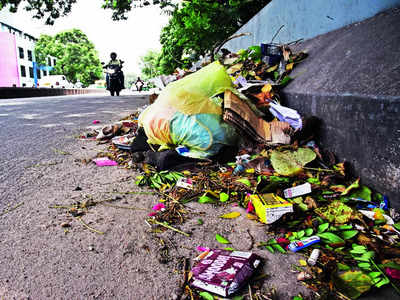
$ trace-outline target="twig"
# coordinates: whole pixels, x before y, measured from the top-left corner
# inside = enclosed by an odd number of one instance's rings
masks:
[[[146,195],[153,195],[157,193],[155,192],[107,192],[105,193],[121,194],[131,194]]]
[[[371,258],[370,261],[377,270],[383,275],[386,280],[388,280],[397,293],[400,294],[400,291],[398,287],[391,281],[389,277],[386,276],[385,272],[381,270],[381,268],[377,265],[375,263]]]
[[[149,222],[152,222],[156,224],[164,227],[179,233],[184,235],[188,237],[189,237],[191,236],[187,233],[173,227],[169,225],[165,222],[163,223],[156,220],[150,220],[149,218]]]
[[[77,217],[77,219],[81,222],[83,226],[87,228],[89,230],[96,233],[100,234],[104,234],[104,232],[99,231],[91,227],[83,221],[81,217]]]
[[[247,33],[242,33],[234,35],[231,36],[226,39],[219,44],[213,51],[213,55],[212,59],[214,59],[214,56],[217,54],[224,44],[231,40],[239,37],[253,35],[249,32],[245,32]]]
[[[10,212],[23,205],[25,203],[23,202],[20,203],[9,209],[4,210],[0,215],[1,216],[2,216]]]
[[[275,34],[271,40],[270,44],[272,44],[272,43],[275,38],[279,33],[281,30],[285,25],[281,25],[280,27]]]
[[[307,167],[303,167],[303,169],[307,170],[311,170],[321,172],[329,172],[333,173],[337,171],[328,169],[315,168]]]
[[[67,152],[54,148],[52,148],[54,152],[64,155],[73,155],[71,153]]]
[[[147,211],[147,209],[135,207],[133,206],[122,206],[110,204],[105,203],[101,202],[97,203],[101,205],[111,207],[125,209],[136,210],[140,210]]]
[[[247,228],[247,232],[250,237],[251,241],[251,245],[249,246],[248,250],[251,250],[254,246],[254,238],[250,232],[249,228],[248,230]]]
[[[59,163],[57,162],[51,162],[53,163],[41,164],[36,164],[28,166],[25,167],[25,169],[36,167],[49,166],[56,165]]]
[[[251,289],[250,284],[248,285],[249,293],[250,300],[253,300],[252,293]]]
[[[70,206],[55,205],[51,206],[48,207],[50,208],[55,208],[53,209],[61,208],[70,209],[75,207],[74,205]]]

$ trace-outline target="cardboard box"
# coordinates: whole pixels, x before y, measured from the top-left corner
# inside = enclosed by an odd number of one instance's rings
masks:
[[[284,214],[293,212],[293,205],[284,199],[272,193],[260,195],[251,195],[250,198],[255,209],[257,215],[262,223],[270,224],[276,221],[284,215]]]

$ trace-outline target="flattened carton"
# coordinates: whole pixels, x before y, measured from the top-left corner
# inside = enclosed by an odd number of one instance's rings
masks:
[[[259,195],[251,195],[250,198],[255,209],[257,215],[262,223],[270,224],[274,222],[284,215],[284,214],[293,212],[293,205],[284,199],[272,193],[267,194]]]

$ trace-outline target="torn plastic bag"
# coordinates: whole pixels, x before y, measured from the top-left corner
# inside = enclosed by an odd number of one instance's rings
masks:
[[[289,123],[295,130],[303,128],[302,127],[302,121],[301,117],[296,110],[280,105],[276,103],[270,103],[270,109],[269,109],[272,114],[281,121]]]

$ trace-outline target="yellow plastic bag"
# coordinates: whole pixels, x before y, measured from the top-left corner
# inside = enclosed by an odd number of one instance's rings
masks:
[[[189,148],[204,144],[204,141],[195,141],[192,135],[189,142],[182,136],[178,136],[180,131],[177,129],[172,139],[171,125],[170,122],[178,115],[185,115],[189,116],[205,114],[213,114],[221,116],[222,112],[221,101],[215,98],[215,96],[227,90],[233,90],[233,85],[229,76],[222,65],[218,62],[214,62],[198,71],[179,80],[171,83],[161,92],[156,101],[141,113],[139,117],[139,125],[144,127],[149,143],[161,145],[161,149],[172,148],[181,145],[187,146]],[[227,137],[226,141],[218,141],[219,144],[232,144],[232,133],[221,135]],[[206,153],[197,157],[216,154],[217,148],[214,147],[212,153]],[[214,124],[210,131],[214,131],[216,129]],[[180,145],[176,145],[173,143],[179,140]],[[191,131],[187,127],[186,133]],[[221,117],[221,125],[222,127],[223,122]],[[197,146],[197,150],[202,148]],[[193,126],[197,126],[194,122]],[[224,123],[224,127],[228,126]],[[224,128],[225,133],[227,128]]]

